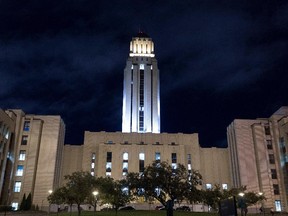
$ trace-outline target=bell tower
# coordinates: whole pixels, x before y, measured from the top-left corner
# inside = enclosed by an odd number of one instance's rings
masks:
[[[122,132],[132,132],[145,133],[149,132],[156,133],[160,133],[160,93],[159,72],[154,52],[154,44],[151,38],[146,34],[140,31],[132,40],[130,43],[130,51],[124,71],[123,95],[122,124]]]

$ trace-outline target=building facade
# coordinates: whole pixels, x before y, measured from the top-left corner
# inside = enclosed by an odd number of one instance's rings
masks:
[[[32,197],[32,201],[34,205],[39,207],[48,206],[47,196],[49,195],[48,191],[60,186],[62,161],[62,155],[64,146],[65,126],[63,121],[60,116],[46,116],[25,114],[22,110],[7,110],[6,112],[9,116],[13,116],[12,123],[14,127],[13,136],[13,140],[11,144],[15,148],[10,148],[9,155],[11,162],[9,166],[6,166],[6,181],[9,185],[5,186],[6,193],[3,194],[3,198],[16,209],[18,209],[24,195],[28,196],[31,192]],[[10,177],[8,182],[8,176]]]
[[[287,149],[288,129],[288,107],[282,107],[269,118],[263,119],[247,120],[237,119],[232,122],[227,129],[228,146],[232,177],[232,184],[234,187],[247,186],[247,190],[262,193],[267,199],[262,203],[265,208],[273,208],[277,211],[287,211],[287,158],[286,147]]]
[[[151,38],[143,32],[132,38],[130,45],[130,51],[124,72],[123,103],[122,132],[95,132],[85,131],[84,140],[84,144],[80,146],[65,145],[63,160],[63,176],[81,170],[88,171],[94,176],[110,176],[115,179],[120,179],[124,178],[128,172],[142,172],[144,167],[155,161],[166,161],[175,167],[179,163],[185,165],[189,173],[193,169],[199,171],[203,178],[202,188],[211,188],[213,185],[218,184],[227,189],[231,185],[228,160],[228,153],[227,149],[210,148],[200,148],[197,132],[193,134],[173,133],[160,133],[160,115],[159,72],[154,51],[154,44]]]
[[[1,204],[5,204],[9,203],[8,197],[9,189],[9,185],[11,181],[11,177],[10,173],[12,172],[13,166],[13,156],[10,152],[14,152],[14,137],[15,126],[14,122],[15,118],[15,115],[11,116],[9,116],[6,112],[1,109],[0,110],[0,202]]]

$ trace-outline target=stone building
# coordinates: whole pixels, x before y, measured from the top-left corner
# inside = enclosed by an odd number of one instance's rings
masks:
[[[60,186],[62,155],[64,146],[65,126],[60,116],[46,116],[26,114],[21,110],[7,110],[6,112],[10,118],[6,121],[10,122],[11,127],[12,140],[8,154],[10,159],[5,168],[6,170],[5,177],[6,175],[6,187],[4,187],[5,193],[1,195],[1,201],[3,204],[2,195],[5,200],[5,203],[11,204],[16,209],[18,208],[25,193],[26,197],[31,193],[32,197],[32,201],[34,205],[39,207],[48,206],[47,195],[48,197],[48,191]],[[0,123],[7,117],[0,115]]]
[[[288,107],[282,107],[269,118],[265,118],[250,120],[237,119],[232,122],[227,129],[228,146],[232,177],[232,185],[238,187],[242,185],[246,185],[248,191],[253,191],[257,193],[263,193],[267,199],[267,200],[262,203],[265,208],[273,208],[277,211],[287,211],[287,189],[288,184],[287,177],[287,169],[288,159],[286,151],[288,138]]]

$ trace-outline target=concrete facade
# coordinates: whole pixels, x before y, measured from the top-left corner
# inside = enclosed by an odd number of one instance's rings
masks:
[[[48,191],[60,186],[62,161],[62,155],[64,146],[65,126],[60,116],[46,116],[25,114],[22,110],[7,110],[8,115],[15,116],[13,123],[15,128],[14,135],[13,144],[15,147],[10,153],[12,158],[9,189],[10,193],[7,194],[7,202],[17,209],[21,203],[24,193],[27,197],[30,192],[32,196],[32,201],[34,205],[39,207],[48,206],[47,195],[48,197]]]
[[[110,132],[95,132],[85,131],[84,146],[75,146],[65,145],[63,164],[71,164],[71,156],[73,159],[72,168],[65,168],[65,174],[70,174],[73,172],[81,170],[91,172],[91,174],[98,177],[103,176],[110,176],[115,179],[123,179],[128,172],[141,172],[141,166],[146,166],[157,160],[166,161],[174,166],[178,163],[185,165],[188,171],[193,169],[199,171],[203,178],[202,186],[204,190],[208,185],[213,185],[218,184],[230,188],[231,184],[229,171],[228,156],[227,149],[211,148],[201,148],[198,139],[198,134],[168,133],[152,134],[154,133],[132,133]],[[65,155],[70,155],[70,157],[65,157]],[[82,161],[79,160],[82,155]],[[78,166],[82,163],[82,167]]]
[[[247,190],[262,193],[268,199],[262,204],[267,208],[273,208],[277,211],[287,211],[287,173],[286,165],[288,161],[286,153],[288,128],[287,123],[288,107],[282,107],[275,113],[271,117],[266,119],[246,120],[237,119],[232,122],[227,129],[228,148],[231,167],[232,180],[232,184],[234,187],[247,186]]]
[[[9,116],[6,112],[1,109],[0,110],[0,203],[5,204],[9,203],[8,196],[10,185],[10,183],[12,179],[11,174],[13,170],[14,155],[12,154],[14,151],[15,146],[14,145],[14,137],[15,125],[14,123],[15,115],[11,116]]]

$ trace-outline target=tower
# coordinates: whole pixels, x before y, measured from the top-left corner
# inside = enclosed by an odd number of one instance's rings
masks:
[[[159,72],[154,52],[154,44],[151,38],[146,34],[141,32],[135,37],[133,37],[130,43],[130,51],[124,71],[123,101],[122,128],[122,132],[132,132],[145,133],[149,132],[156,133],[160,133],[160,107]]]

